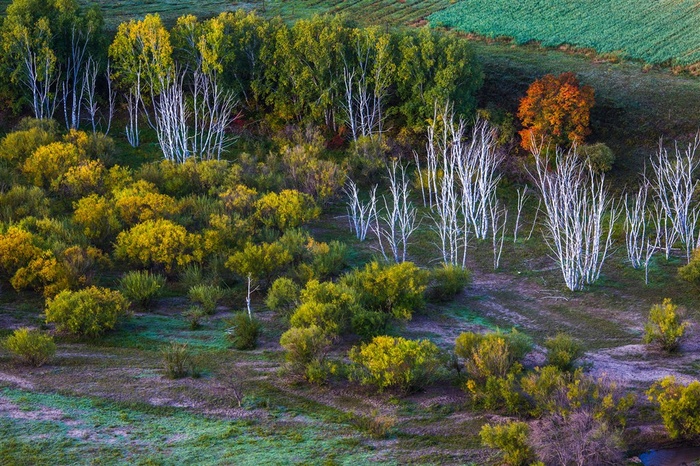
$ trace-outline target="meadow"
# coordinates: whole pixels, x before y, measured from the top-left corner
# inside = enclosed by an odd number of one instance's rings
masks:
[[[225,127],[230,144],[220,160],[209,153],[178,163],[164,160],[164,135],[141,121],[140,142],[127,141],[128,109],[123,94],[108,137],[83,124],[80,131],[66,130],[62,122],[3,120],[0,154],[0,342],[25,326],[55,340],[55,356],[36,368],[23,363],[10,347],[0,346],[0,466],[72,464],[305,464],[442,464],[503,465],[503,452],[482,442],[481,428],[514,419],[536,426],[553,414],[569,415],[568,395],[586,397],[586,408],[603,418],[625,393],[637,397],[636,405],[592,434],[621,441],[613,447],[623,462],[647,450],[691,443],[671,438],[658,409],[644,394],[659,379],[669,375],[686,384],[700,377],[700,312],[697,288],[677,273],[688,262],[679,240],[666,257],[658,250],[647,268],[632,268],[626,255],[624,214],[611,223],[613,246],[597,281],[576,292],[567,289],[547,241],[539,194],[525,168],[532,170],[532,156],[519,151],[508,121],[530,84],[544,74],[571,71],[596,91],[589,142],[606,142],[617,157],[606,183],[620,208],[624,191],[634,189],[660,138],[689,140],[700,125],[700,80],[674,75],[667,69],[598,55],[487,40],[471,41],[467,55],[464,34],[415,32],[430,13],[450,6],[448,0],[391,2],[306,0],[242,3],[204,1],[101,2],[110,37],[120,22],[158,11],[176,42],[175,63],[186,63],[181,31],[170,29],[179,15],[194,13],[204,19],[240,7],[261,12],[261,18],[238,16],[229,30],[252,25],[250,45],[265,43],[269,17],[280,16],[289,23],[274,36],[290,38],[279,54],[261,54],[249,75],[237,73],[247,65],[234,45],[222,59],[226,87],[255,96],[237,103],[241,118]],[[413,42],[419,50],[433,38],[450,37],[444,48],[478,62],[484,74],[465,74],[482,87],[446,86],[454,94],[475,94],[463,108],[472,116],[475,106],[499,122],[512,139],[499,142],[493,154],[505,154],[502,179],[487,202],[499,216],[507,209],[507,220],[482,240],[470,235],[465,246],[466,263],[443,268],[437,233],[437,210],[426,205],[413,151],[423,160],[432,102],[404,104],[418,95],[393,75],[387,101],[387,129],[379,139],[353,140],[340,116],[344,100],[336,94],[328,107],[319,108],[319,92],[340,88],[344,70],[337,69],[316,87],[302,87],[312,79],[284,80],[308,72],[296,62],[338,63],[337,56],[307,38],[316,36],[347,38],[345,28],[378,23],[386,26],[368,44]],[[357,180],[363,203],[376,182],[384,240],[388,239],[390,194],[386,163],[396,157],[407,167],[405,186],[418,223],[405,251],[408,262],[393,264],[374,232],[361,241],[349,226],[347,177]],[[427,342],[436,353],[427,369],[406,364],[422,380],[384,386],[369,377],[356,352],[381,336]],[[93,286],[130,296],[113,329],[107,325],[94,334],[49,317],[54,301]],[[678,352],[671,355],[643,342],[649,310],[667,297],[682,308],[688,326]],[[586,350],[568,367],[558,370],[557,383],[583,389],[539,394],[526,391],[525,382],[539,378],[540,367],[550,363],[550,339],[559,332],[570,336]],[[508,359],[508,374],[483,376],[455,341],[484,334],[513,354],[518,334],[528,353]],[[326,12],[343,14],[353,25],[319,17],[294,29],[292,20]],[[391,49],[401,70],[416,62],[405,48]],[[284,338],[295,333],[314,353],[308,359]],[[153,94],[142,105],[154,120],[165,121]],[[181,373],[172,370],[177,353],[188,357]],[[470,272],[446,287],[450,274],[463,267]],[[239,344],[253,324],[257,325],[252,345]],[[514,407],[503,400],[503,393],[521,395]],[[432,74],[430,69],[411,72],[416,82]],[[497,403],[483,402],[490,389],[499,392]],[[335,111],[337,128],[329,126],[328,109]],[[201,22],[190,30],[199,33],[213,23]],[[501,241],[500,263],[495,264],[496,241]],[[181,100],[188,111],[195,108],[189,96]],[[614,385],[609,400],[597,396]],[[241,48],[254,57],[259,48]],[[439,68],[453,63],[438,59]]]
[[[599,53],[656,64],[662,63],[685,66],[692,65],[700,61],[700,39],[697,34],[697,25],[700,20],[700,13],[695,0],[671,1],[615,1],[609,0],[592,2],[579,0],[569,2],[547,1],[531,1],[513,2],[505,0],[491,1],[463,0],[431,15],[428,19],[433,26],[445,26],[491,38],[505,37],[511,38],[518,44],[537,42],[546,47],[557,47],[564,45],[592,49]]]

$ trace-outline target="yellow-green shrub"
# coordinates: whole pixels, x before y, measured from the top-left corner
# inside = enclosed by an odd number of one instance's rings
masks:
[[[566,334],[559,333],[554,337],[549,338],[545,341],[544,346],[547,350],[547,365],[552,365],[557,367],[563,371],[569,371],[573,370],[576,363],[585,353],[583,346],[579,341]]]
[[[38,148],[49,144],[55,141],[55,136],[52,132],[40,127],[34,127],[24,130],[15,131],[6,135],[0,142],[0,157],[10,162],[14,165],[21,165]]]
[[[104,197],[97,194],[92,194],[83,198],[73,204],[74,209],[73,216],[74,223],[80,227],[85,236],[100,243],[107,242],[113,238],[121,230],[122,226],[113,202]]]
[[[34,186],[29,186],[13,185],[8,192],[0,193],[0,218],[4,221],[15,222],[29,216],[41,218],[49,215],[49,201],[41,188]]]
[[[471,272],[458,266],[453,265],[444,264],[431,270],[431,281],[428,292],[430,299],[437,302],[446,302],[451,300],[462,291],[471,280]]]
[[[165,272],[170,273],[174,271],[176,267],[182,267],[192,262],[200,261],[202,256],[200,245],[201,239],[199,235],[188,233],[185,228],[168,220],[160,219],[146,221],[136,225],[129,230],[120,233],[117,237],[114,253],[117,258],[125,260],[137,266],[162,268]]]
[[[5,277],[10,278],[21,268],[26,266],[35,258],[42,254],[42,250],[34,244],[36,240],[35,236],[31,233],[25,230],[15,226],[11,226],[4,234],[0,235],[0,269]]]
[[[227,211],[232,212],[236,212],[242,215],[249,215],[253,212],[258,196],[257,190],[248,187],[239,183],[236,187],[230,188],[219,194],[219,198],[222,200]]]
[[[491,448],[495,448],[501,451],[504,464],[511,466],[520,466],[530,464],[536,457],[528,444],[529,426],[524,422],[519,422],[513,421],[502,424],[486,424],[481,428],[480,435],[483,445]]]
[[[644,343],[651,344],[657,344],[666,351],[671,352],[676,351],[689,323],[683,322],[680,314],[678,311],[678,306],[672,303],[671,299],[665,298],[662,304],[656,304],[652,306],[648,320],[645,326]]]
[[[278,243],[267,243],[257,244],[249,243],[243,250],[235,253],[229,257],[225,266],[242,277],[248,277],[249,275],[253,278],[263,280],[269,284],[275,276],[283,270],[287,264],[291,263],[291,255]]]
[[[47,300],[45,312],[47,323],[55,323],[58,330],[72,333],[76,335],[94,338],[105,332],[114,328],[120,317],[126,313],[129,303],[119,292],[104,288],[92,287],[76,291],[64,290],[52,299]]]
[[[421,308],[424,303],[424,293],[426,289],[429,277],[429,273],[408,262],[390,265],[383,265],[376,261],[368,264],[361,270],[356,270],[344,276],[342,282],[357,291],[360,304],[367,309],[386,313],[398,319],[410,319],[414,311]]]
[[[432,382],[440,367],[439,349],[430,340],[409,340],[401,337],[377,336],[370,342],[351,349],[349,353],[350,360],[356,365],[351,377],[364,385],[372,385],[381,391],[385,389],[394,387],[407,391],[420,388]]]
[[[343,285],[330,282],[320,282],[316,280],[310,280],[300,294],[301,303],[290,318],[291,326],[299,327],[318,326],[327,333],[336,335],[341,333],[347,329],[350,317],[356,309],[356,297],[353,290]]]
[[[684,280],[696,286],[700,286],[700,248],[696,248],[693,252],[690,260],[688,264],[679,268],[678,273],[679,277]]]
[[[25,161],[22,167],[23,172],[27,178],[33,184],[40,187],[47,188],[53,185],[57,188],[63,175],[67,172],[70,167],[77,166],[83,158],[75,145],[63,142],[54,142],[36,149]]]
[[[103,193],[105,190],[105,179],[107,172],[102,162],[95,160],[86,160],[77,165],[69,167],[61,179],[56,183],[52,183],[52,188],[59,191],[64,195],[75,199],[96,193]]]
[[[148,220],[163,218],[171,218],[180,211],[180,204],[173,198],[167,195],[157,192],[155,186],[150,183],[141,180],[134,183],[129,187],[114,192],[114,204],[121,220],[127,225],[131,225]]]
[[[700,439],[700,383],[696,380],[685,386],[676,382],[675,378],[671,376],[663,379],[652,386],[647,393],[650,401],[657,404],[665,426],[671,438]]]
[[[510,371],[512,367],[522,359],[532,348],[532,342],[528,337],[515,329],[511,329],[511,333],[497,332],[485,334],[478,334],[471,332],[466,332],[459,335],[455,343],[455,353],[464,360],[467,371],[470,377],[482,381],[490,376],[503,377]]]
[[[316,218],[320,215],[320,210],[315,204],[314,200],[310,195],[299,192],[295,190],[283,190],[279,194],[272,192],[265,195],[256,202],[256,217],[263,225],[280,231],[284,231],[291,228],[295,228]]]
[[[323,330],[315,325],[303,328],[293,327],[283,333],[280,339],[280,345],[285,349],[286,369],[294,375],[307,377],[313,374],[307,374],[307,369],[322,365],[331,343],[331,340]]]
[[[56,348],[53,337],[37,329],[19,328],[14,331],[4,342],[5,348],[27,364],[38,367],[44,364],[55,354]]]
[[[119,282],[119,289],[126,298],[142,307],[147,308],[155,298],[159,296],[166,282],[165,276],[153,274],[148,271],[129,271],[122,276]]]
[[[267,294],[265,302],[268,308],[274,311],[284,313],[288,313],[300,304],[300,287],[290,279],[282,277],[275,280]]]

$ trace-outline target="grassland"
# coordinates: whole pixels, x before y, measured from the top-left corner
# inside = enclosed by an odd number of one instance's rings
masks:
[[[529,0],[516,2],[505,0],[461,0],[455,4],[430,16],[430,24],[447,26],[463,31],[490,37],[511,37],[519,44],[536,41],[545,46],[554,47],[566,44],[593,49],[600,53],[642,60],[649,63],[673,63],[681,65],[691,65],[700,61],[700,37],[697,33],[697,26],[700,21],[700,12],[696,0],[666,1],[645,0],[637,1],[601,0],[593,2],[581,0],[563,2],[554,0],[539,1]]]

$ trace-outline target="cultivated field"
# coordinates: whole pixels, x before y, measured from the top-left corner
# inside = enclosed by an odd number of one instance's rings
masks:
[[[648,0],[638,1],[623,1],[605,0],[592,2],[581,0],[563,2],[554,0],[541,1],[477,0],[462,0],[449,7],[430,16],[431,25],[442,25],[492,38],[511,37],[519,44],[535,41],[549,47],[555,47],[566,44],[593,49],[599,53],[642,60],[649,63],[669,63],[681,65],[691,65],[700,61],[700,37],[697,32],[700,21],[700,11],[697,0],[663,1]]]

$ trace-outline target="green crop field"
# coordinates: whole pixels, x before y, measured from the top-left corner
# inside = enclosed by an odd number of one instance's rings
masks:
[[[593,2],[584,0],[561,1],[557,0],[461,0],[455,4],[430,16],[429,21],[434,25],[442,25],[489,37],[511,37],[520,44],[535,40],[546,46],[558,46],[565,44],[594,49],[600,53],[613,53],[625,58],[640,59],[650,63],[672,63],[682,65],[689,65],[700,62],[700,3],[696,0],[601,0]]]

